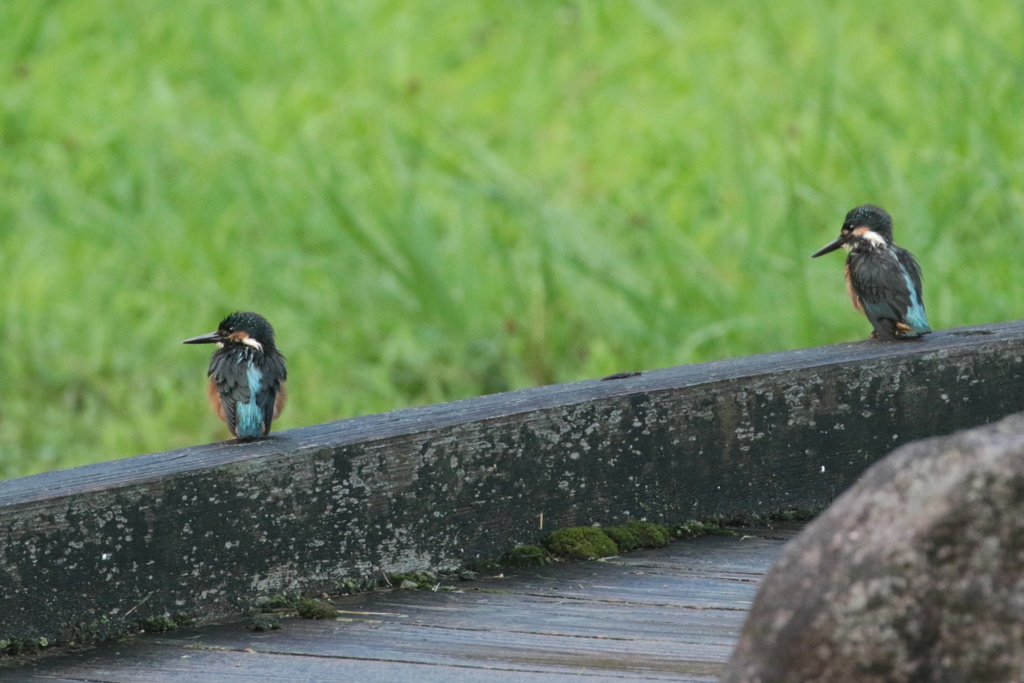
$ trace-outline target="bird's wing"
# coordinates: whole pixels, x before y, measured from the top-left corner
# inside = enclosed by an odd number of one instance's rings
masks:
[[[923,301],[922,294],[922,275],[920,267],[913,255],[904,249],[896,247],[894,250],[898,261],[903,268],[913,284],[916,296],[919,301]]]
[[[887,338],[895,337],[896,323],[904,321],[911,302],[911,298],[902,264],[893,252],[881,252],[860,255],[850,261],[850,280],[863,305],[865,313],[877,333]]]
[[[909,305],[906,311],[904,320],[914,332],[925,333],[932,331],[928,323],[923,301],[922,288],[922,276],[920,267],[911,253],[899,247],[893,246],[894,252],[908,283],[912,288]]]
[[[220,397],[225,420],[232,434],[236,434],[236,407],[238,403],[248,403],[251,395],[246,372],[246,364],[230,354],[215,353],[211,361],[208,374],[215,383]]]
[[[257,403],[263,418],[263,434],[269,433],[274,419],[279,413],[284,401],[284,381],[287,376],[284,359],[280,354],[268,354],[261,364],[262,377],[270,382],[260,392],[257,397]]]

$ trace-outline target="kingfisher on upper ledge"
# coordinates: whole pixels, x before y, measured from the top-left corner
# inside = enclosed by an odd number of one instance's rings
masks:
[[[848,251],[845,268],[848,294],[855,309],[866,315],[874,329],[871,337],[889,340],[919,338],[931,332],[927,319],[922,297],[922,280],[920,267],[912,254],[893,243],[891,216],[879,206],[866,204],[848,211],[839,237],[813,254],[812,259],[842,247]]]
[[[280,414],[286,399],[285,382],[287,375],[284,356],[276,349],[274,330],[268,321],[260,315],[252,312],[235,312],[221,321],[216,332],[183,340],[185,344],[215,343],[218,347],[211,359],[208,371],[209,380],[208,393],[211,404],[218,417],[226,423],[233,436],[240,440],[254,439],[269,434],[273,420]]]

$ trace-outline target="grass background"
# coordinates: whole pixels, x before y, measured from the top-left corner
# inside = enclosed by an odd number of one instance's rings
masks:
[[[845,300],[841,255],[811,262],[809,254],[836,236],[846,210],[869,200],[891,210],[899,243],[916,253],[925,271],[925,301],[934,328],[1017,319],[1024,310],[1020,272],[1024,238],[1024,6],[1019,2],[675,2],[667,0],[392,2],[82,0],[0,4],[0,478],[227,438],[206,404],[204,387],[209,348],[180,346],[180,339],[211,331],[228,311],[256,309],[272,321],[289,362],[291,401],[276,428],[288,428],[401,407],[607,374],[865,338],[870,327]]]

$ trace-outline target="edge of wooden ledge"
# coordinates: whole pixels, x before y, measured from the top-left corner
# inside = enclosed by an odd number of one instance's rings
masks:
[[[516,545],[536,542],[553,528],[644,519],[669,525],[714,516],[740,516],[826,506],[872,464],[902,443],[991,422],[1024,408],[1024,321],[938,331],[924,341],[891,343],[864,341],[654,370],[621,379],[560,384],[366,416],[282,432],[252,443],[224,442],[106,462],[0,482],[0,636],[64,642],[108,638],[138,627],[139,619],[182,611],[200,622],[236,612],[257,597],[282,592],[336,592],[350,580],[385,573],[453,568],[477,558],[494,558]]]
[[[762,354],[643,371],[621,379],[592,379],[530,388],[354,417],[276,432],[266,439],[250,442],[225,441],[132,456],[0,481],[0,508],[39,499],[57,497],[99,487],[127,485],[192,470],[204,469],[237,461],[296,452],[326,444],[344,445],[370,439],[390,438],[423,431],[509,416],[604,398],[670,390],[695,385],[802,368],[822,367],[841,363],[877,361],[881,359],[947,353],[951,350],[996,344],[1024,336],[1024,319],[1013,321],[938,330],[920,340],[889,342],[866,340]]]

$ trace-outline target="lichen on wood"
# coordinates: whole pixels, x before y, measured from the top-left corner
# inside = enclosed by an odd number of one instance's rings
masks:
[[[251,443],[223,442],[0,482],[0,642],[82,643],[136,631],[147,618],[182,613],[200,622],[245,610],[256,598],[278,594],[335,594],[387,574],[455,569],[475,559],[498,557],[513,546],[538,543],[550,530],[599,523],[609,528],[639,518],[670,527],[683,521],[825,506],[871,464],[902,443],[996,420],[1024,406],[1024,323],[1016,321],[974,330],[938,331],[920,344],[885,344],[868,341],[650,371],[612,381],[597,380],[523,390],[284,431]]]

